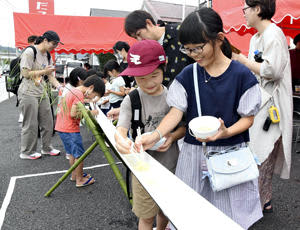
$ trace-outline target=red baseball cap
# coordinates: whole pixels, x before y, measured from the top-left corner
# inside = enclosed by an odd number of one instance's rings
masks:
[[[124,76],[144,76],[149,74],[153,72],[160,65],[166,63],[166,57],[165,52],[163,48],[157,41],[153,40],[142,40],[132,45],[128,52],[127,57],[128,67],[119,75]]]

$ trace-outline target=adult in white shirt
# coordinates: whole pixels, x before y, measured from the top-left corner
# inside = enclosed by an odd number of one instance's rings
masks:
[[[270,94],[273,95],[273,100],[269,100],[261,109],[255,117],[254,123],[250,130],[250,146],[252,150],[258,157],[262,164],[260,168],[259,186],[262,205],[264,209],[264,213],[268,213],[272,212],[271,200],[272,198],[272,176],[274,172],[279,174],[281,178],[288,179],[290,175],[291,159],[292,127],[292,123],[293,119],[292,114],[293,109],[292,102],[291,69],[287,42],[285,36],[280,28],[270,21],[275,13],[276,5],[275,0],[245,0],[245,4],[243,10],[248,26],[255,28],[258,32],[251,38],[248,58],[242,55],[233,55],[233,58],[245,65],[256,74],[261,87]],[[280,123],[271,123],[267,131],[262,128],[269,114],[269,109],[273,104],[279,111],[280,119]],[[262,52],[262,60],[256,57],[254,52]]]

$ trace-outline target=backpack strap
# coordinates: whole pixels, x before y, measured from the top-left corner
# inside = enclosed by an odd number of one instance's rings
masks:
[[[37,51],[35,47],[33,46],[29,46],[24,49],[26,49],[30,47],[33,51],[34,53],[34,63],[36,61]],[[47,50],[47,55],[48,65],[50,65],[51,55]]]
[[[37,51],[35,47],[33,46],[29,46],[25,48],[26,49],[30,47],[33,51],[34,53],[34,61],[33,59],[34,63],[36,61]],[[24,50],[24,51],[25,51],[26,50]]]
[[[140,98],[139,93],[137,89],[136,89],[129,93],[129,95],[131,102],[132,113],[131,124],[132,134],[132,138],[135,139],[137,135],[137,130],[140,126],[142,134],[144,131],[144,125],[142,122],[142,107]]]
[[[47,50],[47,53],[48,65],[50,65],[51,56],[49,52]]]
[[[27,48],[31,48],[32,49],[34,54],[33,61],[34,63],[36,61],[37,51],[35,47],[33,46],[28,46],[21,52],[23,53]],[[19,61],[20,64],[21,58],[19,58],[18,62]],[[21,82],[23,79],[23,78],[21,75]],[[20,85],[21,83],[22,82],[19,83]]]

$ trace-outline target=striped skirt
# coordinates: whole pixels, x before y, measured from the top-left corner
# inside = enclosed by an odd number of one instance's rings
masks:
[[[187,144],[189,143],[184,142],[179,156],[176,171],[176,175],[183,181],[229,217],[240,225],[245,229],[247,229],[263,216],[260,201],[257,179],[252,181],[241,184],[219,192],[214,192],[212,191],[208,177],[203,178],[203,171],[207,171],[205,159],[203,153],[204,149],[202,146]],[[207,151],[214,150],[220,151],[229,147],[223,146],[207,146]],[[245,144],[241,144],[237,146],[245,146]]]

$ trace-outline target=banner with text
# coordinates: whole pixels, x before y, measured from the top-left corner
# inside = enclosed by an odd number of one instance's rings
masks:
[[[44,14],[42,15],[49,14],[54,14],[54,0],[29,0],[29,13],[40,14]]]

